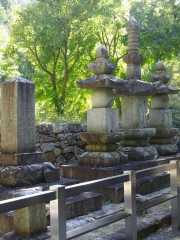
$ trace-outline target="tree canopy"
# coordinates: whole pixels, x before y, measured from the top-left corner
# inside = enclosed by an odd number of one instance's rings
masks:
[[[122,56],[127,52],[127,37],[125,25],[130,16],[134,16],[140,24],[139,46],[141,54],[144,55],[144,61],[142,65],[142,75],[144,80],[148,81],[148,74],[153,71],[154,65],[159,59],[163,61],[169,70],[175,77],[174,85],[178,86],[177,70],[179,65],[180,47],[180,3],[176,0],[103,0],[98,1],[94,0],[41,0],[31,1],[25,6],[23,0],[20,8],[14,7],[13,2],[0,0],[0,24],[8,30],[11,21],[11,31],[7,30],[7,34],[9,38],[8,44],[1,44],[0,55],[1,63],[0,72],[1,82],[13,75],[19,74],[27,78],[36,83],[37,113],[48,116],[55,112],[59,115],[80,117],[84,115],[88,107],[90,107],[89,95],[89,91],[83,90],[79,90],[76,86],[76,80],[88,78],[90,74],[87,69],[86,64],[95,60],[94,52],[97,45],[103,42],[109,50],[111,61],[117,63],[117,71],[113,74],[122,79],[126,79],[125,70],[126,66],[122,60]],[[12,9],[15,9],[13,13],[14,17],[7,14],[12,14]],[[115,104],[119,104],[118,98]]]

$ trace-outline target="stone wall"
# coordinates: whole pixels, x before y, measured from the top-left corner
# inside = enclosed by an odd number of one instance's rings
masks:
[[[50,124],[44,123],[42,123],[36,126],[36,150],[38,151],[42,151],[44,154],[44,161],[53,163],[54,165],[59,167],[59,166],[63,164],[67,164],[76,163],[77,161],[77,156],[84,152],[85,145],[86,144],[81,141],[80,137],[80,133],[86,131],[86,125],[84,124],[58,123]]]

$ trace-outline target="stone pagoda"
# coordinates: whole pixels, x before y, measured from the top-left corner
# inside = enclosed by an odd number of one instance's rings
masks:
[[[128,34],[128,52],[123,59],[126,64],[127,62],[127,76],[128,90],[125,91],[122,87],[114,90],[114,93],[121,97],[122,111],[122,128],[123,129],[119,130],[125,134],[125,138],[121,142],[122,146],[121,151],[127,154],[130,161],[135,161],[150,160],[154,159],[157,155],[157,151],[154,147],[149,145],[149,138],[153,137],[156,132],[155,128],[147,128],[147,96],[155,94],[156,90],[152,84],[142,81],[141,80],[141,71],[140,64],[143,60],[143,56],[138,54],[138,38],[139,26],[136,20],[132,16],[126,26]]]
[[[120,152],[115,151],[120,147],[118,143],[123,137],[123,133],[119,131],[119,113],[118,109],[112,108],[114,101],[115,96],[112,89],[123,85],[123,82],[117,79],[112,75],[111,75],[115,68],[115,64],[111,64],[108,59],[109,55],[106,47],[102,44],[96,51],[96,55],[97,59],[94,64],[88,64],[88,68],[93,75],[89,79],[82,81],[81,80],[77,82],[78,87],[92,89],[92,109],[87,110],[87,132],[81,134],[81,139],[87,144],[86,148],[86,152],[79,156],[78,160],[78,164],[82,165],[104,167],[110,167],[119,165],[123,164],[127,162],[127,156]]]
[[[177,94],[179,90],[169,85],[170,77],[170,75],[166,74],[164,64],[160,61],[158,61],[155,65],[155,74],[150,75],[149,77],[151,81],[155,85],[156,85],[157,90],[157,94],[152,97],[151,102],[151,108],[149,114],[149,126],[155,128],[156,128],[156,135],[154,136],[150,139],[150,143],[157,149],[159,155],[164,156],[176,154],[178,152],[178,148],[176,144],[173,143],[173,138],[177,133],[177,129],[173,128],[172,127],[172,112],[169,108],[168,110],[169,104],[169,94]]]

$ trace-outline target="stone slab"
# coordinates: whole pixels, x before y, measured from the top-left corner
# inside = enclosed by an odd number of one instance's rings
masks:
[[[71,219],[80,216],[85,215],[90,213],[101,209],[102,207],[102,195],[98,193],[89,192],[85,192],[81,194],[76,196],[71,197],[66,199],[66,219]],[[50,222],[50,206],[51,205],[47,204],[47,220],[49,224]]]
[[[122,97],[127,96],[148,96],[152,95],[156,93],[156,91],[155,87],[151,84],[147,82],[139,80],[130,79],[130,82],[129,80],[125,80],[121,82],[123,83],[124,81],[124,85],[118,87],[113,89],[115,95],[118,95]],[[137,65],[136,64],[131,65],[134,70],[135,65]],[[139,56],[141,55],[137,55],[137,57]],[[134,56],[133,57],[134,59]]]
[[[122,128],[128,129],[131,128],[146,128],[147,126],[147,97],[131,96],[124,96],[121,98],[122,110]]]
[[[2,200],[11,199],[13,195],[16,191],[23,190],[34,190],[45,191],[49,190],[50,186],[57,185],[63,185],[67,186],[79,183],[80,182],[79,180],[63,178],[60,178],[60,180],[55,182],[47,183],[39,183],[34,185],[23,187],[14,188],[8,187],[9,188],[0,186],[0,201]]]
[[[51,232],[49,227],[46,232],[36,236],[30,237],[23,237],[17,234],[13,231],[5,234],[3,237],[4,240],[43,240],[50,239],[51,235]]]
[[[135,171],[160,165],[169,163],[170,160],[180,160],[180,154],[175,154],[177,155],[159,157],[159,158],[155,160],[141,161],[132,161],[120,166],[110,167],[92,167],[76,165],[62,165],[60,171],[60,173],[61,177],[70,179],[74,179],[82,181],[87,181],[99,179],[121,174],[124,172],[122,171],[131,170],[135,170]]]
[[[151,146],[132,147],[134,146],[124,146],[119,150],[121,151],[128,155],[129,162],[130,161],[143,161],[156,159],[158,157],[158,153],[155,147],[154,147],[150,145]]]
[[[172,127],[172,111],[169,109],[158,110],[154,109],[150,109],[149,112],[149,127],[163,129],[171,129]]]
[[[162,173],[160,174],[154,175],[147,177],[138,179],[137,181],[136,190],[137,188],[136,193],[144,195],[147,194],[169,187],[170,183],[170,177],[168,173]],[[115,184],[117,185],[113,185],[106,188],[97,190],[97,192],[103,195],[103,201],[118,203],[123,202],[124,198],[124,191],[123,184]]]
[[[101,209],[102,205],[102,195],[98,193],[88,192],[86,192],[79,195],[72,197],[66,199],[66,218],[69,219],[75,218],[75,217],[84,215]],[[6,233],[12,231],[13,231],[13,225],[14,227],[13,220],[13,212],[9,212],[5,214],[0,214],[0,223],[2,222],[2,226],[0,225],[0,232],[2,233]],[[47,223],[50,224],[50,211],[49,204],[46,204],[46,209]]]
[[[45,182],[45,173],[47,172],[51,172],[52,176],[54,171],[57,172],[57,168],[55,168],[51,163],[47,163],[39,164],[41,163],[37,164],[34,164],[22,166],[0,166],[0,184],[4,186],[21,187],[39,183],[44,182]],[[60,177],[56,175],[56,181],[58,181]],[[53,176],[53,180],[55,181],[55,179]]]
[[[28,81],[20,77],[17,77],[5,82],[1,86],[2,91],[1,96],[2,101],[1,106],[2,110],[1,129],[1,148],[3,153],[26,153],[35,152],[35,92],[35,87],[34,83]]]
[[[118,132],[119,128],[119,111],[118,109],[104,108],[95,108],[91,109],[88,109],[87,112],[87,131],[91,133],[92,132],[102,133],[106,133],[106,134]]]
[[[17,166],[28,165],[32,164],[43,163],[43,153],[41,152],[35,152],[33,153],[26,153],[14,154],[10,154],[0,153],[0,165],[9,166]]]
[[[128,161],[128,156],[122,153],[116,152],[86,152],[79,156],[78,157],[78,164],[81,165],[101,167],[111,167],[119,165],[126,164]]]

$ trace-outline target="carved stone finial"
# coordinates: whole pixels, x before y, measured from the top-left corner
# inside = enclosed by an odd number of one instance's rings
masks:
[[[142,62],[143,58],[143,56],[138,54],[138,39],[139,25],[136,20],[135,20],[132,16],[126,26],[126,29],[128,33],[128,52],[123,58],[124,62],[128,63],[127,64],[127,69],[126,71],[127,75],[127,79],[129,80],[133,79],[134,80],[140,80],[141,78],[141,74],[140,63]]]
[[[96,49],[96,57],[99,58],[108,58],[109,56],[108,50],[107,49],[103,43]]]
[[[115,70],[116,64],[111,64],[108,59],[109,55],[108,51],[104,44],[101,44],[96,50],[96,55],[97,59],[93,65],[93,63],[89,63],[88,66],[89,71],[96,75],[106,74],[110,74]]]
[[[135,20],[132,16],[126,26],[126,29],[128,33],[128,54],[138,54],[138,39],[139,25],[136,20]]]
[[[159,60],[155,65],[155,70],[158,71],[160,70],[161,71],[165,70],[165,67],[162,61]]]
[[[170,80],[170,75],[165,73],[165,67],[162,61],[159,60],[155,65],[155,74],[153,74],[149,75],[149,80],[150,78],[151,82],[154,82],[161,81],[162,84],[165,84],[169,82]]]

